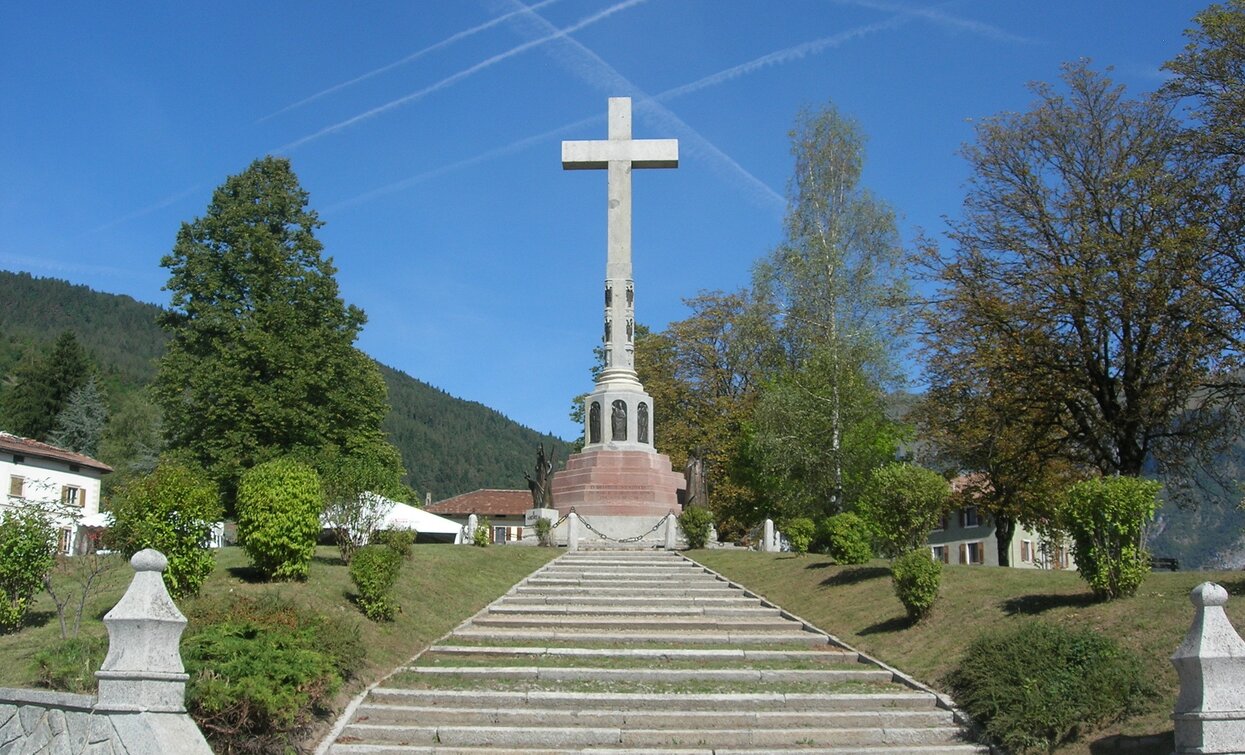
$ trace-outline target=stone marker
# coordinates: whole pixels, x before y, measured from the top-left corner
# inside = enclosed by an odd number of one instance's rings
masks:
[[[1191,590],[1190,599],[1195,607],[1194,621],[1184,640],[1171,658],[1180,679],[1180,692],[1174,708],[1175,739],[1176,753],[1223,754],[1245,752],[1245,643],[1230,623],[1223,608],[1228,599],[1228,591],[1216,584],[1205,582]]]

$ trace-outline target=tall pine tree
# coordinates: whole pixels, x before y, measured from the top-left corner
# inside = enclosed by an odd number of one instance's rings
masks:
[[[64,331],[57,339],[51,351],[43,356],[32,355],[16,369],[3,397],[3,429],[18,435],[39,440],[47,440],[54,428],[57,416],[66,408],[73,393],[87,383],[92,371],[92,366],[86,353],[72,332]]]
[[[333,265],[313,232],[322,225],[286,159],[265,157],[217,188],[205,215],[181,226],[172,252],[160,263],[170,271],[171,308],[161,321],[172,337],[161,364],[155,392],[164,412],[164,425],[169,448],[205,466],[220,483],[229,507],[241,472],[257,464],[286,453],[337,449],[346,454],[376,456],[386,461],[397,480],[402,473],[398,456],[380,429],[386,410],[385,386],[376,364],[352,346],[365,319],[363,311],[340,300]]]

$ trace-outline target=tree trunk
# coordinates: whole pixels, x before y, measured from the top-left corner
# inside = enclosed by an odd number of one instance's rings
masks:
[[[1010,567],[1010,544],[1014,535],[1016,527],[1015,519],[1010,516],[995,515],[995,534],[999,566]]]

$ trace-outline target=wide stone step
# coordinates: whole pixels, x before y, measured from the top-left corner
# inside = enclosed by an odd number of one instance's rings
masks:
[[[778,753],[797,753],[803,755],[895,755],[898,751],[906,755],[989,755],[989,748],[965,744],[955,744],[920,746],[905,746],[901,750],[891,747],[823,747],[796,745],[778,748],[773,745],[762,749],[731,747],[710,747],[691,748],[683,746],[668,746],[659,748],[579,747],[568,749],[537,747],[524,747],[511,743],[497,747],[447,747],[442,745],[358,744],[339,744],[332,746],[327,752],[331,755],[495,755],[500,752],[518,755],[574,755],[578,753],[591,753],[595,755],[774,755]]]
[[[472,625],[479,627],[514,628],[554,628],[563,630],[631,629],[684,630],[688,631],[705,630],[730,631],[788,631],[800,625],[796,622],[776,616],[771,618],[761,617],[756,618],[655,616],[640,614],[619,617],[611,616],[563,616],[540,614],[525,613],[516,615],[486,615],[473,618]]]
[[[627,629],[601,630],[581,629],[570,631],[561,629],[541,631],[537,639],[529,628],[468,628],[455,630],[453,637],[467,640],[504,641],[523,641],[535,639],[546,642],[627,643],[631,642],[705,644],[800,644],[809,645],[830,643],[827,636],[801,630],[773,631],[668,631]]]
[[[554,596],[611,596],[653,599],[684,596],[693,597],[748,597],[743,593],[720,583],[701,585],[657,585],[641,588],[610,583],[601,583],[588,585],[572,580],[561,582],[542,582],[533,580],[517,588],[507,597],[539,595]]]
[[[868,693],[793,693],[771,692],[739,693],[607,693],[537,690],[515,690],[404,689],[391,687],[376,687],[370,695],[371,702],[379,704],[426,706],[515,708],[528,707],[556,710],[607,710],[618,711],[657,710],[710,711],[743,709],[753,711],[846,711],[935,710],[937,701],[931,694],[903,691]]]
[[[428,648],[428,654],[517,657],[528,656],[609,659],[613,658],[718,662],[738,662],[809,661],[843,663],[856,663],[861,659],[856,651],[836,650],[812,650],[808,651],[774,650],[673,648],[585,648],[563,647],[500,647],[440,644]]]
[[[414,666],[403,669],[416,677],[433,678],[479,679],[490,681],[505,680],[563,682],[648,682],[658,684],[673,684],[695,682],[778,684],[785,683],[832,684],[846,682],[888,683],[893,680],[891,672],[874,668],[798,669],[669,669],[514,666],[438,666],[434,667]]]
[[[494,746],[507,743],[520,743],[543,746],[622,746],[657,747],[669,745],[726,746],[748,746],[752,747],[801,745],[872,746],[884,745],[893,746],[932,745],[958,743],[962,738],[961,730],[955,726],[903,728],[838,728],[804,727],[761,729],[739,728],[639,728],[582,726],[562,727],[415,725],[391,726],[352,722],[342,733],[343,738],[365,742],[392,742],[457,746]]]
[[[781,617],[781,612],[777,609],[758,605],[746,606],[715,606],[652,604],[642,606],[628,605],[540,605],[524,604],[512,605],[508,601],[491,606],[488,610],[489,615],[514,615],[537,616],[561,615],[611,616],[704,616],[746,618],[761,617]]]
[[[708,711],[680,710],[560,710],[532,707],[510,708],[386,705],[372,703],[360,706],[357,715],[359,721],[375,725],[398,725],[415,721],[423,725],[439,725],[574,726],[652,728],[660,727],[689,728],[715,727],[728,720],[734,728],[791,728],[798,727],[853,728],[869,727],[908,728],[953,725],[951,712],[942,710],[822,711],[758,711],[743,709]]]
[[[588,593],[579,595],[562,594],[550,595],[528,594],[524,593],[505,596],[499,604],[510,606],[519,605],[579,605],[644,606],[658,603],[651,594],[632,596],[621,595],[605,596]],[[733,595],[669,597],[659,602],[687,605],[718,606],[759,606],[764,605],[760,600],[743,596],[736,591]]]

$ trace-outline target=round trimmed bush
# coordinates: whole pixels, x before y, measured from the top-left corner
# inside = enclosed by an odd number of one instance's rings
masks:
[[[808,552],[816,531],[815,523],[809,518],[800,517],[788,521],[781,531],[785,534],[790,544],[792,551],[798,554],[804,554]]]
[[[705,547],[708,541],[713,521],[713,516],[710,510],[702,506],[692,506],[685,509],[678,517],[678,523],[688,543],[689,549],[701,549]]]
[[[1087,480],[1076,484],[1065,493],[1064,504],[1060,513],[1062,521],[1074,543],[1073,552],[1079,574],[1085,579],[1096,596],[1106,600],[1133,595],[1150,570],[1148,556],[1141,544],[1141,532],[1144,525],[1152,519],[1158,504],[1157,495],[1161,486],[1158,482],[1131,477],[1115,476]]]
[[[218,490],[203,472],[177,463],[161,463],[153,472],[126,485],[112,501],[113,524],[105,534],[105,541],[128,559],[142,549],[153,548],[164,554],[169,562],[163,577],[170,594],[175,598],[196,594],[215,566],[215,552],[209,548],[212,524],[222,515]]]
[[[1158,693],[1141,659],[1109,638],[1087,628],[1073,628],[1041,622],[1029,622],[1019,627],[985,635],[971,644],[956,668],[943,679],[955,700],[982,728],[991,741],[1014,753],[1049,752],[1091,727],[1119,720],[1143,710]]]
[[[892,581],[896,595],[904,606],[909,617],[918,622],[930,613],[938,594],[941,574],[941,564],[933,560],[928,550],[922,548],[907,553],[893,560],[891,567]]]
[[[871,542],[871,532],[868,524],[854,513],[844,512],[822,520],[819,530],[819,538],[824,540],[826,551],[836,562],[843,565],[860,564],[865,563],[873,557]]]
[[[282,458],[260,464],[242,474],[237,493],[238,537],[255,567],[269,580],[306,580],[320,530],[320,516],[324,501],[318,475],[310,465],[288,458]]]
[[[883,555],[892,557],[904,554],[922,547],[944,511],[951,492],[949,483],[934,471],[909,463],[891,463],[873,470],[856,503],[856,511],[871,527],[880,551]]]

